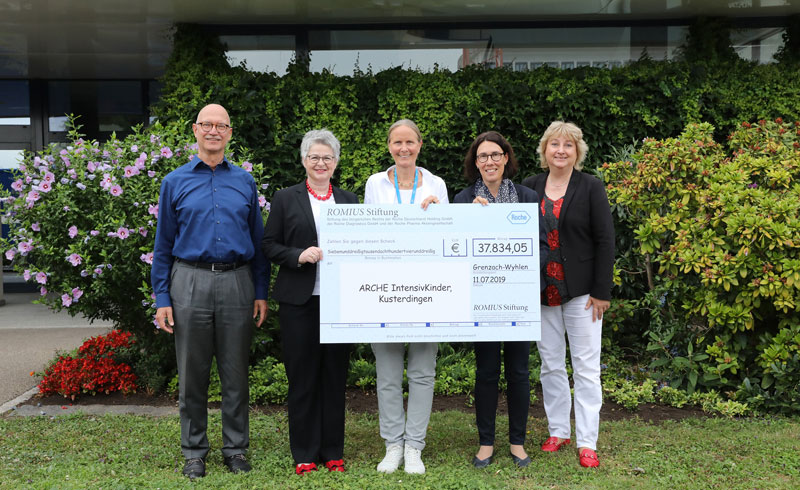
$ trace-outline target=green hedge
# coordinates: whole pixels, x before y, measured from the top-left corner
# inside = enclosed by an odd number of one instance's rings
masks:
[[[417,121],[425,140],[419,163],[444,178],[452,195],[465,185],[460,169],[464,153],[476,134],[490,129],[502,132],[513,145],[521,164],[521,177],[539,171],[535,148],[544,129],[554,119],[564,118],[581,125],[590,148],[587,168],[600,166],[616,146],[647,138],[675,137],[690,122],[708,122],[717,129],[716,137],[721,140],[741,122],[782,117],[793,120],[800,118],[800,67],[795,63],[758,65],[725,55],[713,56],[714,62],[664,62],[645,59],[617,69],[585,68],[562,70],[545,67],[527,72],[471,67],[455,72],[440,70],[429,73],[394,68],[377,73],[357,72],[350,76],[336,76],[330,73],[309,73],[302,62],[291,64],[285,76],[252,72],[243,67],[228,67],[223,44],[197,27],[183,25],[176,30],[175,47],[166,70],[162,99],[152,112],[162,121],[184,121],[190,123],[203,103],[218,102],[229,108],[235,128],[234,140],[253,151],[253,159],[264,164],[271,191],[296,183],[304,177],[297,149],[306,130],[327,126],[342,141],[342,159],[337,177],[341,186],[362,195],[367,176],[392,164],[385,143],[387,126],[403,116]],[[688,43],[686,49],[713,51],[715,41],[704,38]],[[696,59],[688,52],[685,59]]]

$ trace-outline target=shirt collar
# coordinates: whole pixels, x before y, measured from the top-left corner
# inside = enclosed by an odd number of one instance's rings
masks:
[[[204,169],[202,168],[210,169],[210,167],[196,155],[191,159],[190,165],[193,170]],[[216,168],[229,169],[230,164],[227,159],[227,157],[223,157],[223,161],[218,164]]]

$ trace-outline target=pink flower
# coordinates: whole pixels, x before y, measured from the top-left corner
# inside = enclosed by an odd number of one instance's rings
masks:
[[[97,236],[99,233],[99,231],[95,230],[91,230],[90,233],[91,236]]]
[[[118,196],[122,194],[123,193],[123,189],[118,185],[113,185],[109,190],[110,194],[114,196]]]
[[[72,265],[74,267],[80,265],[82,262],[82,258],[79,254],[73,253],[68,256],[67,259]]]
[[[41,287],[40,290],[40,294],[41,296],[45,296],[47,293],[48,292],[46,288],[45,287]]]
[[[32,230],[37,232],[40,231],[40,224],[37,222],[31,224],[31,228]]]
[[[34,190],[28,193],[26,199],[31,204],[39,200],[41,196],[38,191]]]
[[[136,145],[132,145],[130,149],[132,153],[133,152],[134,153],[138,151],[138,146]]]
[[[29,252],[33,250],[33,245],[31,241],[26,241],[28,242],[20,242],[17,247],[17,248],[21,255],[25,256]]]
[[[139,227],[138,230],[139,234],[144,237],[146,237],[148,233],[148,231],[147,229],[143,227]]]
[[[148,264],[152,264],[153,260],[153,252],[148,252],[150,253],[143,254],[140,256],[140,260]]]
[[[68,234],[70,238],[74,238],[78,235],[78,231],[77,227],[73,225],[68,230]]]
[[[267,202],[266,198],[263,196],[259,196],[258,200],[259,202],[259,206],[262,208],[266,206]]]
[[[153,178],[156,176],[156,172],[152,170],[148,170],[147,175],[148,173],[148,177]]]
[[[91,161],[90,160],[87,164],[87,170],[92,173],[95,172],[95,171],[97,167],[95,163]]]
[[[162,147],[160,151],[161,156],[166,158],[170,158],[174,155],[173,154],[172,150],[168,147]]]
[[[73,302],[72,297],[68,294],[62,294],[61,298],[62,300],[62,305],[65,307],[69,307],[72,303]]]
[[[21,192],[23,188],[24,185],[22,180],[18,179],[11,184],[11,188],[15,191],[17,192]]]
[[[44,182],[53,183],[55,179],[55,175],[54,174],[50,172],[46,172],[42,179]]]
[[[83,292],[79,287],[78,289],[77,287],[72,289],[72,296],[74,301],[77,302],[83,294]]]
[[[121,239],[125,239],[129,236],[130,230],[124,227],[119,227],[116,233],[117,237]]]
[[[16,254],[16,250],[15,248],[11,248],[5,252],[5,255],[6,259],[10,261],[13,260],[13,259]]]
[[[158,216],[159,206],[158,204],[155,205],[149,205],[148,208],[148,213],[151,215]]]
[[[139,169],[134,166],[126,166],[124,169],[124,176],[127,178],[131,177],[140,173]]]
[[[154,134],[151,134],[150,137],[150,142],[153,144],[157,142],[160,138],[160,137]]]
[[[246,170],[247,172],[251,172],[253,167],[251,163],[247,161],[246,161],[242,163],[242,168]]]
[[[44,272],[42,272],[41,271],[36,274],[35,278],[38,284],[46,284],[47,280],[47,274]]]
[[[114,179],[111,175],[107,173],[103,175],[103,178],[100,184],[102,188],[106,189],[107,188],[112,184]]]
[[[22,278],[26,280],[26,281],[30,281],[31,279],[31,270],[29,269],[24,269],[26,270],[22,271]]]
[[[93,272],[98,275],[102,274],[103,270],[102,268],[98,267],[99,268],[95,268]]]
[[[46,181],[44,181],[38,186],[38,190],[45,193],[50,192],[51,189],[52,191],[52,187],[50,183]]]

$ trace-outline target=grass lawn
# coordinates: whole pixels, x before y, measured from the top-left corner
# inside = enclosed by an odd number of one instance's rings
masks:
[[[508,455],[506,417],[498,418],[497,461],[484,470],[476,470],[468,463],[478,446],[473,414],[456,411],[433,412],[423,459],[428,474],[411,476],[399,471],[389,476],[376,473],[375,466],[384,453],[376,415],[348,413],[345,455],[347,473],[330,474],[325,470],[302,477],[295,476],[288,445],[286,412],[251,415],[251,461],[255,469],[249,474],[229,475],[222,464],[219,414],[211,415],[209,422],[212,450],[208,459],[208,477],[193,483],[199,488],[348,488],[359,489],[390,488],[470,489],[489,488],[648,488],[800,489],[800,420],[796,418],[755,418],[736,420],[713,418],[699,418],[653,424],[632,420],[602,423],[598,452],[602,465],[593,471],[579,467],[574,446],[555,454],[543,454],[536,448],[547,435],[545,420],[531,419],[526,447],[534,460],[528,468],[516,469]],[[58,417],[0,417],[0,488],[185,488],[189,482],[181,475],[183,461],[179,448],[179,426],[177,417],[152,418],[137,416],[89,416],[82,414]]]

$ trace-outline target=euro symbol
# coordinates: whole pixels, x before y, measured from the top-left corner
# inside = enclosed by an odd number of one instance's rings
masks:
[[[456,254],[460,253],[459,252],[459,244],[457,243],[453,243],[451,247],[452,252]]]

